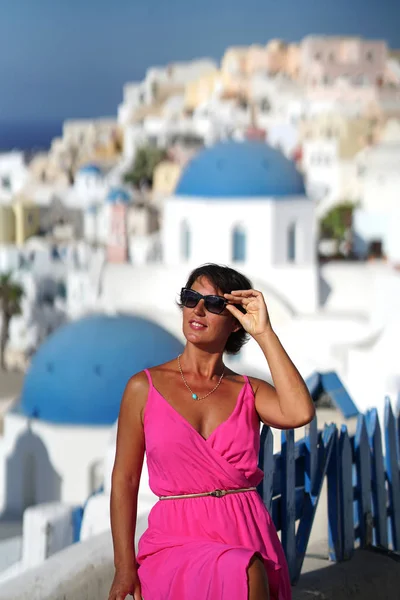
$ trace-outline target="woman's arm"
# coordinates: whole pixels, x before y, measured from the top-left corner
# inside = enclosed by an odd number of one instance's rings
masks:
[[[111,504],[111,523],[114,551],[115,577],[110,591],[109,600],[115,600],[124,599],[127,594],[133,595],[135,600],[141,600],[140,587],[137,572],[134,542],[137,514],[137,501],[139,485],[143,462],[145,446],[143,424],[143,413],[146,402],[148,387],[147,376],[143,373],[139,373],[130,379],[124,391],[119,414],[116,454],[112,475]]]
[[[281,343],[272,328],[263,294],[255,290],[240,290],[225,295],[229,303],[227,308],[249,334],[256,340],[263,352],[269,366],[275,388],[263,380],[254,379],[255,406],[260,417],[263,422],[274,427],[285,429],[295,428],[306,424],[314,418],[315,412],[313,402],[303,379],[284,349]],[[241,304],[246,310],[245,315],[236,308],[234,304]]]
[[[261,348],[268,363],[275,388],[263,380],[255,380],[255,403],[256,409],[262,421],[267,424],[282,429],[288,429],[302,426],[310,422],[315,417],[315,408],[304,380],[287,354],[275,332],[269,327],[266,332],[255,338]]]

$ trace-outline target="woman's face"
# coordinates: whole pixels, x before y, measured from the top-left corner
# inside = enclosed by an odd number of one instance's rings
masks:
[[[214,314],[206,310],[204,306],[204,300],[200,300],[194,308],[183,307],[183,332],[187,340],[195,345],[206,346],[210,348],[212,352],[223,352],[228,338],[231,333],[238,330],[240,326],[236,319],[226,309],[220,314]],[[194,282],[191,288],[203,295],[223,295],[220,290],[216,289],[204,276]]]

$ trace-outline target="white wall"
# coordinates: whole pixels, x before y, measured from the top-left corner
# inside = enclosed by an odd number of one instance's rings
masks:
[[[8,200],[14,195],[20,192],[27,180],[28,176],[28,170],[25,164],[24,153],[16,151],[14,152],[4,153],[0,153],[0,199]]]
[[[187,223],[191,234],[191,243],[190,262],[199,263],[207,262],[232,263],[232,234],[237,225],[241,226],[246,233],[246,260],[240,266],[264,269],[281,264],[287,264],[286,245],[287,241],[286,228],[294,221],[304,233],[299,255],[299,264],[313,264],[315,260],[315,250],[316,236],[313,203],[307,199],[289,198],[284,200],[262,199],[256,200],[244,199],[221,199],[207,200],[188,198],[179,199],[172,197],[165,202],[163,228],[164,263],[171,267],[185,262],[182,253],[182,241],[181,234],[183,221]]]
[[[67,309],[68,315],[72,318],[77,318],[86,312],[87,307],[93,305],[96,294],[96,290],[93,286],[93,281],[90,272],[83,270],[72,270],[68,273],[67,280]]]
[[[388,234],[391,217],[390,213],[376,209],[373,211],[360,208],[354,211],[353,216],[353,231],[355,235],[355,251],[357,255],[363,258],[367,256],[369,245],[372,241],[382,241],[383,251],[385,253],[388,239]]]
[[[77,173],[74,185],[68,197],[69,204],[84,209],[91,203],[100,201],[104,199],[106,195],[108,187],[107,178],[103,175],[82,171]]]
[[[356,175],[356,165],[354,160],[345,160],[340,156],[339,139],[334,139],[319,138],[317,139],[305,140],[303,144],[303,158],[302,163],[307,179],[307,185],[310,189],[323,190],[327,192],[320,198],[317,197],[316,209],[318,216],[321,216],[338,203],[347,200],[358,200],[358,181]]]
[[[20,254],[19,250],[16,246],[6,245],[0,245],[0,273],[4,273],[17,270],[19,266]]]
[[[92,491],[90,469],[98,461],[102,459],[109,436],[110,427],[95,427],[56,425],[33,419],[29,423],[27,418],[17,414],[9,413],[4,416],[4,433],[0,443],[0,511],[19,516],[28,505],[58,501],[82,504]]]
[[[400,266],[400,206],[398,206],[396,211],[394,210],[392,212],[388,227],[386,240],[384,249],[389,261],[396,266]]]
[[[273,265],[288,265],[288,230],[293,223],[296,227],[296,253],[294,263],[297,266],[311,266],[316,264],[316,223],[314,207],[313,203],[309,199],[295,201],[287,200],[280,200],[272,203],[271,207],[272,211],[272,229],[267,235],[271,235],[273,252],[271,261]]]
[[[0,585],[0,596],[2,600],[62,600],[66,599],[87,600],[98,600],[107,598],[114,572],[112,545],[110,533],[106,533],[81,544],[75,544],[60,552],[46,561],[39,567],[23,573],[16,572],[14,577]]]
[[[70,545],[73,543],[73,535],[72,506],[60,503],[48,503],[28,508],[24,513],[23,518],[23,539],[21,568],[25,570],[39,565],[50,556]]]
[[[398,203],[400,180],[400,151],[397,152],[398,159],[397,164],[390,164],[391,158],[389,150],[381,156],[377,156],[375,161],[372,165],[367,162],[365,174],[363,178],[363,193],[361,201],[361,207],[365,210],[371,212],[385,212],[393,209]],[[393,163],[393,158],[397,158],[395,153],[392,160]]]
[[[399,200],[400,178],[400,144],[382,144],[365,156],[365,172],[362,178],[362,187],[361,206],[354,214],[354,231],[366,248],[371,240],[381,240],[383,244],[383,249],[389,260],[397,263],[400,259],[400,245],[398,231],[400,217]]]
[[[376,279],[382,271],[386,271],[387,265],[380,263],[347,263],[342,261],[337,263],[333,262],[322,265],[320,269],[321,277],[322,281],[321,286],[321,292],[324,310],[333,313],[352,314],[357,314],[372,318],[375,311],[375,306],[374,291],[377,285]]]
[[[272,263],[272,242],[270,234],[272,215],[272,208],[269,202],[250,202],[246,200],[212,202],[192,199],[170,199],[165,202],[163,228],[164,263],[168,266],[174,266],[186,261],[182,260],[181,243],[181,226],[183,221],[187,221],[191,234],[191,251],[190,262],[202,264],[210,261],[224,264],[232,261],[232,231],[236,225],[242,225],[247,234],[247,250],[248,262],[263,262],[267,265]],[[242,209],[246,201],[246,210]]]

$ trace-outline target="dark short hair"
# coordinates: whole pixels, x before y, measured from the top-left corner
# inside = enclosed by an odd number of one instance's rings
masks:
[[[250,281],[247,277],[235,270],[226,266],[209,263],[201,266],[193,270],[190,274],[184,287],[189,288],[199,279],[204,277],[218,289],[222,294],[229,293],[234,290],[239,290],[252,289],[252,285]],[[225,347],[225,353],[234,355],[238,353],[243,346],[249,339],[248,335],[242,327],[239,330],[230,334]]]

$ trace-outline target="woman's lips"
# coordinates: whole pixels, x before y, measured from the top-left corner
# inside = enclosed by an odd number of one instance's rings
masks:
[[[207,326],[198,321],[194,320],[190,320],[192,321],[189,321],[189,324],[192,329],[196,331],[204,330]]]

